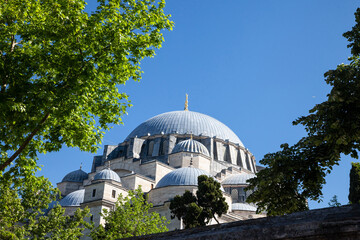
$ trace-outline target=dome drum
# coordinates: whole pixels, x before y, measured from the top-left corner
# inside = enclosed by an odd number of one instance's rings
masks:
[[[181,142],[191,138],[205,146],[200,153],[210,157],[213,160],[230,163],[234,166],[239,166],[252,172],[256,172],[255,164],[255,160],[251,153],[246,149],[241,141],[238,137],[229,127],[217,120],[207,115],[196,112],[188,111],[174,111],[161,114],[153,117],[142,123],[131,132],[123,142],[116,146],[108,147],[104,153],[107,160],[118,158],[122,158],[127,159],[131,158],[140,159],[144,162],[155,159],[167,163],[169,155],[173,153],[174,148]]]
[[[172,154],[176,145],[181,142],[188,139],[192,135],[173,135],[171,134],[166,136],[147,138],[148,139],[134,138],[130,139],[129,142],[122,143],[120,147],[123,149],[126,148],[126,151],[122,151],[122,155],[117,156],[125,159],[132,158],[138,158],[144,161],[152,160],[155,159],[166,163],[170,154]],[[256,172],[255,165],[255,161],[251,153],[243,147],[220,139],[216,139],[209,137],[200,137],[194,136],[193,139],[205,146],[205,150],[202,154],[209,157],[214,160],[231,164],[234,166],[239,166],[252,172]],[[206,152],[207,149],[208,155]]]

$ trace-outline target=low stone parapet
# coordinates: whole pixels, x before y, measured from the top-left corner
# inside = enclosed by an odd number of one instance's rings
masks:
[[[360,204],[354,204],[337,207],[318,209],[295,213],[283,216],[273,217],[268,217],[234,222],[184,230],[180,230],[157,234],[128,238],[130,240],[146,239],[167,240],[184,240],[218,240],[222,239],[237,240],[281,239],[309,239],[314,240],[321,239],[340,239],[351,240],[360,239]]]

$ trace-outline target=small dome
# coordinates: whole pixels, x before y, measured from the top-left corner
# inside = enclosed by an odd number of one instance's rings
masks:
[[[248,183],[246,181],[249,179],[256,177],[256,175],[254,174],[244,173],[240,173],[242,174],[238,174],[232,175],[226,178],[222,181],[222,185],[248,185]]]
[[[157,183],[156,188],[158,188],[168,186],[197,186],[198,184],[198,176],[203,175],[211,176],[210,174],[203,170],[197,168],[191,167],[183,167],[185,168],[180,168],[173,171],[167,174]]]
[[[59,201],[60,205],[64,207],[71,206],[80,206],[81,202],[82,204],[84,200],[84,197],[85,189],[80,189],[82,190],[79,190],[72,192]]]
[[[210,157],[210,155],[208,149],[201,143],[195,140],[191,139],[187,139],[187,140],[182,141],[175,145],[175,146],[172,151],[172,153],[185,152],[199,153],[204,155]]]
[[[88,178],[88,174],[82,170],[80,168],[79,170],[73,171],[67,174],[62,180],[62,182],[84,182],[82,181]]]
[[[232,206],[232,211],[237,211],[235,210],[242,211],[249,211],[256,212],[257,208],[251,205],[243,203],[233,203]]]
[[[93,180],[111,180],[119,182],[121,182],[121,180],[117,173],[115,172],[110,169],[103,169],[103,170],[99,172],[95,175]]]

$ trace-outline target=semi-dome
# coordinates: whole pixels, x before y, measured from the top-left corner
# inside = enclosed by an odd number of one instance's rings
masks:
[[[233,203],[232,206],[232,211],[249,211],[256,212],[257,208],[251,205],[243,203]]]
[[[130,133],[126,139],[127,140],[131,139],[130,138],[146,136],[149,134],[151,135],[164,134],[170,134],[174,133],[181,134],[192,134],[196,136],[202,136],[215,137],[224,140],[228,140],[239,145],[244,147],[244,146],[236,134],[229,128],[224,124],[217,120],[207,115],[196,112],[190,111],[172,111],[155,116],[149,119],[141,124]]]
[[[204,155],[210,157],[210,155],[208,149],[201,143],[195,140],[191,139],[187,139],[187,140],[182,141],[175,145],[175,146],[172,151],[172,153],[185,152],[199,153]]]
[[[118,174],[110,169],[103,169],[95,175],[93,180],[111,180],[119,182],[121,182],[121,180]]]
[[[64,207],[71,206],[80,206],[81,202],[82,204],[84,200],[84,197],[85,189],[82,189],[72,192],[59,201],[59,204]]]
[[[249,183],[245,182],[249,179],[256,177],[256,175],[254,174],[246,173],[243,173],[239,174],[235,174],[230,176],[226,178],[222,181],[222,185],[246,185]]]
[[[82,181],[88,178],[88,174],[82,170],[80,169],[78,170],[76,170],[69,173],[62,179],[62,182],[84,182]]]
[[[180,168],[173,171],[167,174],[157,183],[156,188],[158,188],[168,186],[197,186],[198,184],[198,176],[203,175],[211,176],[210,174],[203,170],[197,168],[191,167],[183,167],[185,168]]]

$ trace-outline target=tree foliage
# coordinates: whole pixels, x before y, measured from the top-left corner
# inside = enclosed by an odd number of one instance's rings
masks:
[[[155,49],[160,48],[164,40],[160,30],[171,29],[173,24],[163,12],[164,1],[146,0],[99,0],[97,10],[89,14],[85,10],[86,2],[82,0],[0,0],[0,153],[0,238],[35,238],[42,239],[50,236],[55,239],[76,239],[85,225],[82,219],[88,211],[78,211],[73,219],[62,215],[64,209],[57,207],[44,217],[42,209],[46,209],[49,203],[56,198],[57,192],[46,178],[34,176],[37,169],[37,154],[60,150],[61,146],[76,147],[84,151],[96,151],[101,141],[104,131],[109,129],[111,125],[122,123],[121,118],[130,104],[127,94],[118,91],[118,86],[130,79],[139,80],[141,76],[140,63],[143,58],[155,56]]]
[[[360,203],[360,163],[354,163],[353,161],[352,166],[352,167],[350,171],[350,181],[349,194],[348,198],[351,204],[352,203]]]
[[[64,216],[65,209],[58,205],[49,211],[48,210],[50,202],[56,200],[59,193],[57,189],[53,188],[49,180],[43,177],[39,177],[35,176],[36,168],[36,161],[28,159],[28,165],[21,168],[13,168],[4,175],[0,174],[1,179],[0,184],[0,239],[77,239],[84,234],[81,233],[85,228],[89,228],[92,226],[84,221],[84,217],[89,215],[89,209],[78,209],[73,217]]]
[[[295,121],[294,125],[304,125],[308,135],[292,146],[281,144],[281,150],[275,153],[269,153],[260,162],[268,167],[256,174],[257,178],[251,179],[249,188],[255,192],[246,200],[258,204],[258,212],[267,211],[268,215],[279,215],[307,209],[306,198],[319,201],[322,195],[322,187],[325,182],[325,176],[330,173],[334,165],[338,165],[341,153],[357,158],[360,147],[360,69],[359,61],[360,38],[360,8],[355,12],[356,24],[351,31],[343,34],[348,40],[353,55],[349,58],[350,64],[339,64],[335,70],[330,70],[324,74],[326,83],[332,87],[326,101],[317,105],[311,110],[309,115],[301,117]]]
[[[182,196],[176,195],[170,204],[170,209],[172,213],[172,218],[177,217],[179,220],[182,219],[185,226],[185,228],[190,228],[207,225],[212,218],[218,223],[219,223],[216,217],[217,214],[220,218],[222,214],[227,212],[229,206],[227,204],[220,188],[220,183],[213,178],[205,175],[200,175],[198,178],[198,189],[196,193],[196,196],[191,192],[187,190],[185,192]]]
[[[141,77],[140,62],[143,58],[154,56],[156,48],[160,48],[163,41],[161,29],[172,29],[172,23],[163,11],[164,0],[127,0],[114,0],[110,1],[100,0],[96,11],[89,14],[85,11],[85,0],[51,0],[45,1],[23,0],[0,1],[0,119],[1,123],[0,144],[2,154],[0,170],[4,170],[13,160],[22,156],[35,157],[38,152],[58,151],[64,144],[70,147],[78,147],[84,151],[96,151],[105,130],[109,129],[110,125],[121,123],[121,116],[126,112],[126,108],[130,105],[127,94],[118,91],[118,85],[123,84],[130,79],[139,80]]]
[[[338,207],[342,205],[338,202],[338,200],[337,195],[334,195],[333,197],[328,204],[330,207]]]
[[[91,232],[91,236],[94,240],[99,239],[104,239],[109,240],[157,233],[168,231],[166,226],[168,222],[164,216],[162,217],[156,212],[149,212],[149,210],[152,206],[152,204],[147,202],[140,188],[134,191],[129,191],[128,196],[124,197],[121,193],[116,203],[115,210],[111,211],[106,210],[101,214],[105,220],[105,228],[101,224]]]

